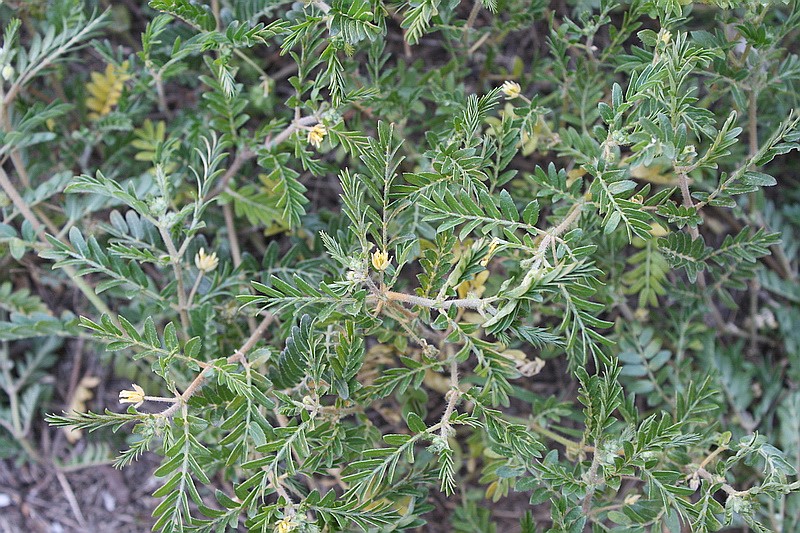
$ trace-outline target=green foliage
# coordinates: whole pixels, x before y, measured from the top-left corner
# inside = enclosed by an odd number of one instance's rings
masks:
[[[644,1],[480,2],[349,0],[290,2],[154,0],[117,6],[143,28],[141,36],[115,31],[107,14],[85,14],[80,1],[53,0],[46,11],[0,6],[4,30],[0,59],[0,442],[3,454],[47,468],[91,468],[117,449],[116,467],[124,467],[149,452],[159,458],[152,529],[165,532],[414,531],[433,520],[459,531],[708,531],[746,526],[755,531],[793,531],[799,527],[800,293],[797,287],[800,213],[796,160],[800,145],[798,105],[800,3]],[[114,368],[108,384],[126,407],[64,397],[62,350]],[[95,74],[124,66],[129,70],[114,83],[114,110],[90,117]],[[46,457],[37,442],[53,442],[51,426],[89,430],[68,457]]]

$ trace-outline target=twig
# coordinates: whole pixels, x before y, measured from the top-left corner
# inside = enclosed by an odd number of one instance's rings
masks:
[[[72,512],[80,525],[84,530],[88,527],[77,500],[65,476],[60,470],[56,469],[55,474],[70,506]]]
[[[215,21],[215,29],[220,32],[221,26],[221,22],[220,5],[219,0],[211,0],[211,8]]]
[[[290,137],[297,130],[307,126],[312,126],[318,123],[319,120],[316,116],[312,116],[302,117],[293,121],[281,132],[275,138],[268,138],[265,143],[265,148],[270,149],[279,145]]]
[[[284,499],[286,506],[286,512],[287,516],[294,516],[295,512],[294,503],[292,499],[283,487],[281,481],[274,473],[270,473],[269,476],[270,482],[273,487],[278,495]]]
[[[195,296],[205,272],[203,270],[199,270],[192,287],[187,298],[187,304],[191,306],[193,302]]]
[[[463,28],[463,32],[462,41],[464,45],[468,44],[470,31],[474,25],[478,15],[482,6],[481,0],[475,0],[466,22]]]
[[[179,409],[187,403],[190,398],[194,395],[205,382],[208,374],[214,365],[209,365],[202,370],[170,407],[160,413],[162,417],[169,418]],[[240,348],[227,358],[228,363],[238,362],[246,366],[247,362],[245,356],[248,351],[254,347],[275,317],[268,313],[256,329]]]
[[[586,445],[582,445],[579,443],[571,440],[548,429],[531,420],[527,425],[529,429],[562,445],[567,449],[568,453],[576,451],[580,451],[588,453],[594,453],[594,447]]]
[[[248,149],[241,149],[236,154],[233,160],[225,173],[217,184],[213,192],[207,197],[210,199],[215,197],[225,190],[231,180],[239,171],[245,162],[255,157],[256,153]]]

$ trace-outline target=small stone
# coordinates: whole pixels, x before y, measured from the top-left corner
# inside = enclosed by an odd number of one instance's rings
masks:
[[[116,507],[116,501],[114,497],[110,494],[107,491],[102,494],[103,505],[107,512],[113,512]]]

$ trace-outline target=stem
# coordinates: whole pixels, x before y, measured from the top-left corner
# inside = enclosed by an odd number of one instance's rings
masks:
[[[226,228],[228,235],[231,253],[234,267],[238,268],[242,260],[240,246],[238,240],[237,233],[235,229],[233,211],[230,203],[223,204],[223,212]]]
[[[223,204],[223,213],[230,246],[231,255],[233,262],[234,268],[238,268],[242,262],[241,253],[238,237],[235,227],[233,210],[230,203]],[[256,326],[254,318],[248,314],[247,319],[248,325],[251,332],[255,330]],[[189,302],[192,301],[190,296]],[[242,276],[240,273],[240,279]]]
[[[200,270],[191,289],[187,298],[188,305],[192,305],[193,300],[200,283],[204,275],[204,271]]]
[[[710,454],[700,463],[699,468],[703,468],[710,462],[718,455],[727,449],[726,447],[720,446]]]
[[[155,402],[166,403],[174,403],[178,401],[177,399],[173,397],[169,398],[167,397],[149,396],[144,396],[144,400]]]
[[[463,28],[463,34],[462,41],[464,45],[468,44],[470,31],[474,25],[482,6],[481,0],[475,0],[472,8],[470,12],[467,20]]]
[[[331,8],[324,0],[312,0],[312,4],[319,9],[325,14],[327,15],[329,12]]]
[[[19,149],[13,148],[10,151],[9,156],[23,186],[29,188],[31,183],[20,152]],[[6,133],[10,133],[13,130],[9,113],[2,113],[2,122],[3,128]]]
[[[240,149],[236,154],[228,169],[215,187],[214,191],[208,195],[207,200],[214,198],[227,188],[229,183],[238,172],[246,161],[256,156],[255,152],[247,149]]]
[[[592,462],[588,472],[584,478],[587,484],[586,493],[583,500],[582,506],[582,510],[585,515],[590,515],[592,499],[596,489],[596,485],[601,479],[596,475],[600,464],[599,454],[595,453],[593,456]]]
[[[533,259],[529,272],[534,272],[539,268],[544,260],[545,254],[547,250],[558,238],[562,234],[568,230],[571,225],[575,222],[581,213],[582,209],[586,201],[579,201],[572,206],[564,219],[559,225],[549,231],[546,231],[538,248],[532,259]]]
[[[543,254],[550,245],[555,241],[557,237],[564,233],[577,219],[581,213],[584,204],[583,200],[574,204],[570,209],[567,215],[559,225],[547,232],[540,245],[536,255]]]
[[[260,77],[262,81],[266,82],[270,80],[270,76],[255,62],[250,58],[243,52],[237,48],[234,48],[234,53],[238,56],[250,66],[258,72]]]
[[[400,302],[435,309],[448,309],[452,307],[460,308],[481,309],[497,299],[496,297],[482,298],[469,298],[446,300],[434,299],[388,290],[375,291],[377,298],[384,298],[391,301]],[[540,264],[548,247],[576,221],[581,212],[584,202],[580,201],[573,205],[564,219],[558,226],[546,232],[535,254],[536,260]]]
[[[5,171],[0,167],[0,185],[6,194],[23,217],[26,220],[31,224],[37,237],[47,242],[43,235],[45,228],[13,185]]]
[[[719,311],[711,300],[710,295],[706,290],[707,286],[704,271],[697,272],[697,284],[705,298],[713,319],[716,324],[721,328],[725,328],[725,321]],[[691,197],[689,186],[689,179],[687,174],[687,170],[683,167],[676,167],[675,169],[678,174],[678,179],[684,207],[695,209],[696,207]],[[699,238],[700,234],[697,226],[688,225],[687,229],[693,241]]]
[[[87,524],[74,493],[63,472],[57,469],[55,471],[56,477],[64,493],[73,514],[81,527],[85,529],[88,527]]]
[[[613,504],[602,507],[594,508],[596,509],[591,510],[590,515],[591,517],[595,517],[600,514],[606,512],[623,508],[628,504],[624,503]]]
[[[445,394],[448,401],[446,408],[442,416],[441,421],[440,435],[443,439],[447,439],[451,427],[449,420],[453,413],[456,405],[462,394],[459,388],[458,371],[458,364],[455,356],[452,356],[450,364],[450,375],[451,389]]]
[[[211,8],[215,21],[215,29],[220,32],[221,24],[220,7],[219,0],[211,0]]]
[[[283,487],[280,479],[273,473],[269,476],[271,485],[272,485],[279,497],[283,498],[286,504],[285,511],[286,516],[290,517],[294,516],[296,512],[294,507],[294,503],[292,499]]]
[[[749,94],[748,107],[748,131],[749,155],[752,159],[757,153],[759,148],[758,139],[757,108],[757,93],[755,88],[752,88]]]
[[[181,265],[182,264],[181,257],[167,228],[159,221],[158,228],[170,256],[170,261],[172,265],[177,284],[178,308],[184,335],[188,335],[190,324],[187,309],[187,302]]]
[[[748,132],[749,158],[754,158],[758,151],[759,146],[758,143],[757,105],[757,95],[755,87],[751,87],[748,97]],[[753,192],[749,194],[749,210],[751,215],[756,214],[756,200],[757,192]],[[751,165],[751,168],[755,167]]]
[[[760,283],[756,277],[749,284],[749,311],[750,317],[749,332],[750,336],[748,348],[748,353],[755,356],[757,349],[757,324],[755,318],[758,311],[758,293],[760,289]],[[754,158],[758,151],[757,95],[755,87],[751,87],[748,98],[748,128],[749,158]],[[749,212],[752,217],[757,217],[757,192],[753,192],[749,194]],[[772,248],[780,248],[778,245]]]
[[[170,117],[170,115],[167,103],[166,98],[163,80],[162,80],[160,71],[153,73],[153,76],[156,88],[158,105],[159,111],[167,117]]]

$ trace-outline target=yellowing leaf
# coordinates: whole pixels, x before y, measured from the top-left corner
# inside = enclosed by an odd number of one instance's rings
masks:
[[[100,382],[100,378],[93,376],[84,376],[76,387],[67,410],[67,412],[87,412],[87,407],[86,402],[94,397],[91,389],[95,388]],[[83,430],[73,427],[64,427],[65,436],[70,443],[76,443],[82,436]]]
[[[110,113],[113,108],[117,105],[121,97],[125,82],[132,77],[127,71],[128,67],[128,62],[124,61],[119,68],[112,64],[107,65],[104,73],[96,72],[91,72],[91,81],[86,85],[86,89],[89,94],[85,103],[88,110],[89,108],[89,118],[96,120]]]
[[[460,283],[456,288],[459,296],[459,298],[467,298],[471,292],[474,297],[479,298],[485,292],[485,283],[488,278],[490,273],[487,269],[479,273],[471,280],[466,280]]]
[[[632,177],[650,182],[655,184],[674,185],[678,183],[677,179],[671,169],[657,164],[654,164],[649,166],[639,165],[630,168],[630,173]]]

